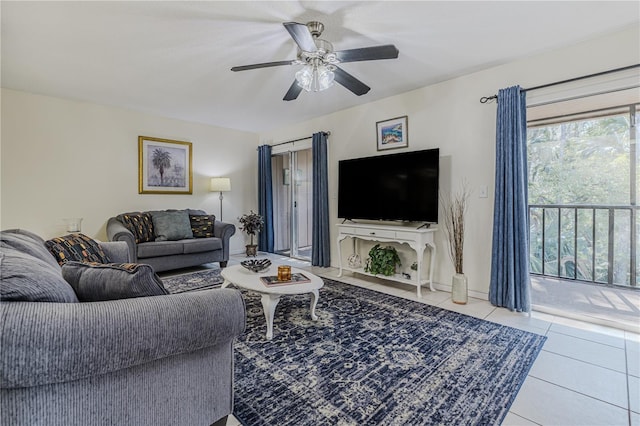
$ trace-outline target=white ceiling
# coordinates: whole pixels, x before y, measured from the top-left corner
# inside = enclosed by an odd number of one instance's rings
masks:
[[[24,2],[1,1],[1,87],[126,108],[184,120],[255,132],[265,131],[408,91],[440,81],[609,33],[640,21],[640,2],[589,1],[585,2],[389,1],[230,1]],[[281,100],[292,82],[297,66],[284,66],[233,73],[231,66],[295,59],[296,46],[282,25],[285,21],[305,22],[318,19],[326,25],[323,37],[339,50],[393,43],[400,50],[399,59],[342,64],[342,68],[373,88],[368,94],[357,97],[339,84],[321,93],[302,93],[296,101],[286,102]]]

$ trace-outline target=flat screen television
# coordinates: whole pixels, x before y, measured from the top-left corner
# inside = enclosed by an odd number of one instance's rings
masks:
[[[338,217],[351,220],[357,219],[438,223],[439,148],[433,149],[343,160],[339,161],[338,210]]]

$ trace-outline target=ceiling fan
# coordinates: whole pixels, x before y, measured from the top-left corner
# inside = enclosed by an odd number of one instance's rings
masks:
[[[305,24],[290,22],[282,23],[298,46],[297,59],[240,66],[230,68],[234,72],[285,65],[303,65],[303,68],[296,73],[295,79],[282,100],[286,101],[295,100],[303,89],[307,91],[321,91],[333,86],[334,80],[358,96],[366,94],[371,88],[336,65],[349,62],[389,59],[394,59],[398,57],[399,51],[394,45],[384,45],[338,51],[334,51],[331,43],[319,38],[324,29],[324,25],[317,21],[312,21]]]

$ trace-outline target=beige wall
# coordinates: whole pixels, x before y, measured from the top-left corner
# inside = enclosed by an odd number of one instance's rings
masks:
[[[241,214],[255,208],[257,197],[256,149],[258,138],[256,134],[169,119],[122,109],[2,89],[1,172],[1,229],[18,227],[31,230],[46,238],[66,233],[63,217],[83,217],[82,231],[88,235],[106,240],[105,224],[109,217],[127,211],[173,208],[199,208],[220,216],[219,193],[209,192],[209,178],[213,176],[231,177],[232,191],[224,194],[223,219],[236,224]],[[138,194],[138,139],[140,135],[193,142],[193,195],[164,195]],[[232,252],[244,251],[244,236],[238,231],[232,239]]]
[[[479,294],[488,292],[490,273],[493,202],[496,104],[479,104],[480,97],[494,95],[499,89],[518,84],[525,88],[629,65],[640,63],[640,27],[634,26],[620,32],[568,48],[539,55],[426,87],[410,92],[314,119],[306,122],[261,134],[260,143],[275,143],[306,136],[320,130],[331,131],[329,142],[329,174],[331,222],[337,224],[337,164],[340,159],[377,155],[375,122],[407,114],[409,131],[409,151],[439,147],[441,156],[440,190],[445,191],[458,188],[466,180],[473,191],[468,212],[464,267],[471,291]],[[444,285],[450,285],[453,267],[448,257],[443,232],[439,231],[437,238],[438,259],[435,270],[435,281]],[[336,227],[332,226],[332,265],[338,265],[335,245]],[[489,198],[479,198],[479,188],[485,184],[489,189]],[[345,90],[341,86],[329,90]]]
[[[465,179],[474,191],[468,215],[465,255],[465,269],[472,292],[487,293],[489,284],[494,172],[495,104],[483,105],[478,102],[480,97],[495,94],[498,89],[517,84],[528,87],[633,64],[640,63],[640,30],[637,25],[618,33],[553,52],[549,52],[367,104],[259,135],[158,117],[126,110],[2,89],[1,174],[0,228],[21,227],[49,237],[65,233],[62,217],[83,217],[83,233],[106,240],[105,225],[108,217],[124,211],[169,208],[200,208],[219,215],[218,195],[208,191],[209,176],[231,176],[233,191],[225,194],[223,218],[237,224],[237,216],[257,207],[256,180],[256,146],[260,143],[274,143],[303,137],[319,130],[332,131],[329,141],[330,203],[332,223],[337,223],[337,163],[340,159],[376,155],[375,121],[405,115],[409,117],[409,151],[439,147],[441,151],[441,190],[457,189]],[[137,139],[141,135],[193,142],[194,195],[140,195],[137,191]],[[437,239],[439,258],[435,269],[436,281],[446,286],[450,283],[453,267],[447,255],[443,234],[439,232]],[[243,252],[244,237],[239,231],[232,240],[232,252]],[[483,185],[489,186],[489,198],[478,198],[478,188]],[[337,265],[335,254],[335,227],[332,227],[332,264]],[[330,90],[346,90],[338,86]]]

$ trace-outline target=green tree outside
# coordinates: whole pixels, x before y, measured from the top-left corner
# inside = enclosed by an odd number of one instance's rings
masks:
[[[631,159],[631,126],[630,113],[618,110],[586,118],[568,118],[562,122],[533,125],[528,128],[529,205],[566,205],[631,206],[631,169],[637,163]],[[545,246],[542,254],[542,209],[532,208],[530,216],[531,244],[531,272],[542,273],[543,261],[545,266],[545,274],[607,283],[608,265],[609,212],[606,208],[596,210],[594,223],[594,210],[575,208],[545,209]],[[616,209],[614,213],[614,284],[630,285],[630,254],[631,216],[628,209]],[[595,264],[591,261],[595,250]]]

